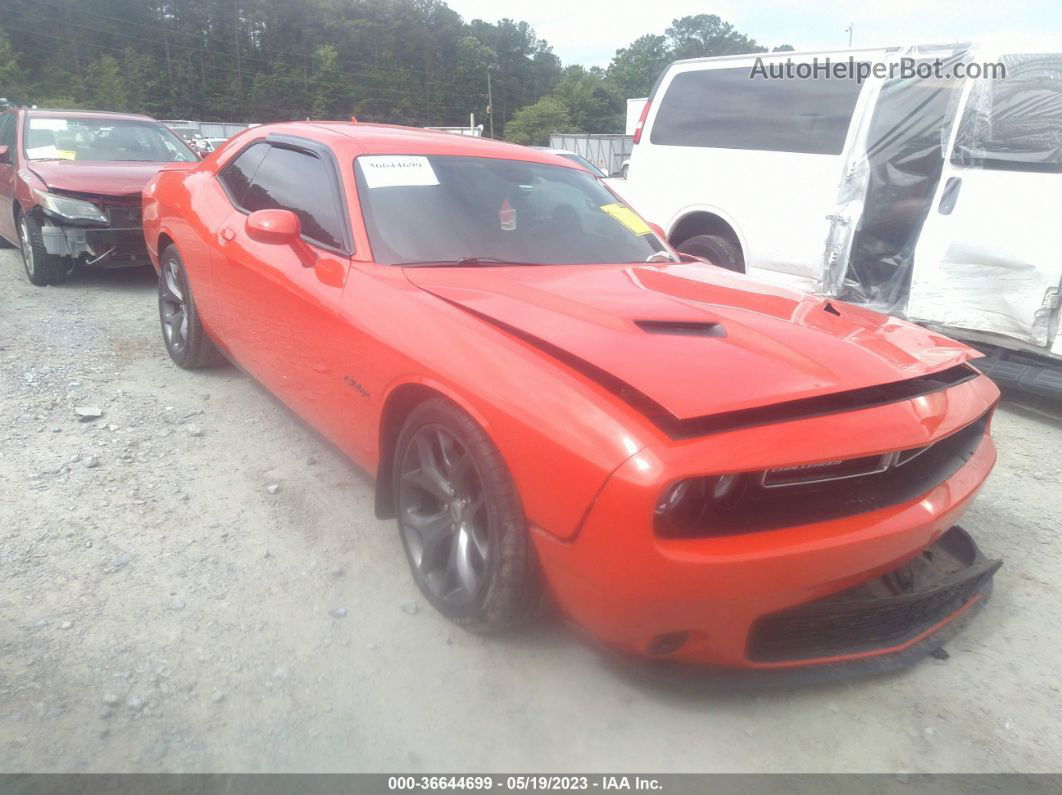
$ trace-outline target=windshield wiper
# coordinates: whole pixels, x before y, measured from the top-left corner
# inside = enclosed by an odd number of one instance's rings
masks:
[[[485,267],[514,265],[525,266],[538,265],[542,263],[523,262],[491,257],[463,257],[458,259],[446,260],[435,260],[413,261],[394,263],[399,266],[422,267],[450,267],[481,266]]]

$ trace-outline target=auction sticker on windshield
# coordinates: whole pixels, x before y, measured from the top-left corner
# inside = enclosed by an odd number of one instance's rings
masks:
[[[440,184],[427,156],[373,155],[360,157],[357,161],[361,164],[367,188],[422,186],[434,186]]]
[[[618,203],[601,205],[600,209],[620,223],[633,233],[640,236],[648,235],[652,233],[652,229],[634,211],[622,204]]]

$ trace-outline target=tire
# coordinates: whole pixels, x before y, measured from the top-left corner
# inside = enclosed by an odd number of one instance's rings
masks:
[[[19,243],[26,275],[30,282],[37,286],[53,285],[62,282],[71,270],[71,262],[66,258],[48,253],[44,247],[41,226],[27,213],[19,213],[18,228]]]
[[[171,244],[165,248],[160,257],[160,269],[158,291],[158,301],[162,336],[168,353],[175,364],[184,369],[198,369],[219,363],[222,357],[202,326],[180,254],[175,246]]]
[[[704,234],[694,236],[685,240],[676,246],[680,252],[704,258],[714,265],[740,273],[744,273],[744,261],[739,247],[730,239],[717,235]]]
[[[413,409],[398,436],[393,475],[399,530],[413,577],[422,594],[439,612],[462,627],[484,634],[505,630],[534,618],[545,604],[545,591],[519,496],[501,453],[479,425],[469,415],[448,400],[433,397]]]
[[[621,176],[625,181],[628,177],[629,171],[629,164],[624,164],[621,169]]]

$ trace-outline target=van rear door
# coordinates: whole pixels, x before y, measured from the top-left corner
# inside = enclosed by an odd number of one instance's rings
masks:
[[[1006,76],[967,77],[963,92],[963,105],[950,136],[947,157],[932,206],[917,242],[907,315],[916,320],[1010,338],[1048,350],[1058,334],[1060,295],[1062,288],[1062,134],[1062,53],[1012,54],[997,57],[978,49],[966,62],[1002,63]]]

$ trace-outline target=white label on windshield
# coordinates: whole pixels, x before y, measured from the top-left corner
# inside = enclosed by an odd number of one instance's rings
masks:
[[[432,186],[440,184],[428,159],[423,156],[384,155],[358,157],[368,188],[408,186]]]
[[[44,159],[56,159],[60,158],[59,150],[53,145],[30,148],[26,150],[27,157],[31,160]]]
[[[66,131],[68,128],[68,123],[66,119],[56,118],[39,117],[30,120],[30,130],[37,130]]]

